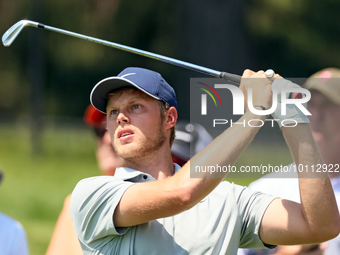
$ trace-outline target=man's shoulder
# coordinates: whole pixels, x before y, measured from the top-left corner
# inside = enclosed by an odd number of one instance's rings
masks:
[[[99,185],[100,186],[104,185],[102,184],[107,184],[109,183],[114,185],[115,184],[122,183],[125,181],[120,178],[116,178],[115,176],[93,176],[95,177],[91,177],[85,178],[81,180],[76,184],[75,189],[81,189],[86,188],[84,189],[94,188]]]
[[[220,183],[215,190],[216,191],[219,193],[221,193],[224,195],[232,195],[235,197],[244,197],[251,196],[254,192],[254,194],[259,192],[258,191],[262,192],[263,194],[263,191],[259,189],[254,189],[251,184],[249,187],[244,185],[236,184],[233,182],[224,181]],[[248,194],[245,196],[243,195]]]
[[[110,176],[97,176],[84,179],[78,182],[72,193],[71,198],[70,208],[71,212],[71,216],[74,220],[74,213],[78,213],[81,211],[85,213],[93,207],[96,207],[105,204],[107,200],[116,201],[116,199],[118,203],[122,195],[128,187],[129,187],[134,183]]]
[[[247,190],[249,190],[250,189],[246,186],[238,184],[236,184],[233,182],[226,181],[222,181],[215,189],[213,193],[212,191],[212,194],[216,194],[220,195],[225,198],[232,196],[232,197],[237,198],[242,195],[243,192]]]
[[[107,189],[114,188],[117,186],[124,185],[125,183],[129,183],[129,182],[113,176],[94,176],[96,177],[91,177],[83,179],[82,180],[78,182],[73,191],[71,197],[71,201],[72,201],[74,197],[81,196],[86,196],[97,191]]]
[[[245,189],[248,189],[248,187],[244,185],[237,184],[233,182],[230,182],[227,180],[223,181],[215,188],[215,191],[222,192],[223,192],[224,196],[226,193],[226,191],[229,192],[233,193],[234,192],[238,193]]]
[[[118,179],[113,176],[109,176],[103,175],[105,176],[98,176],[88,177],[83,179],[79,181],[77,185],[84,185],[84,184],[100,182],[111,181],[113,179]]]

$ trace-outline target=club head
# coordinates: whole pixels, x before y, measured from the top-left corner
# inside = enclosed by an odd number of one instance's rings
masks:
[[[2,42],[5,47],[9,47],[13,42],[25,26],[33,26],[38,27],[38,23],[36,22],[31,21],[27,20],[21,20],[13,25],[13,26],[6,31],[2,37]]]

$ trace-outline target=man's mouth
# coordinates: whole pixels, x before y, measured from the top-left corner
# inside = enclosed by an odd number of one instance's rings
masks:
[[[118,135],[118,139],[122,140],[123,138],[124,140],[133,135],[134,135],[134,133],[131,129],[127,128],[122,128],[124,129],[119,130]]]

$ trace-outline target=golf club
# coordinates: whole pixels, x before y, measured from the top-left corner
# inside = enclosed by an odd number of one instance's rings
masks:
[[[208,75],[215,77],[222,78],[238,85],[239,85],[241,80],[241,76],[225,72],[218,71],[204,67],[179,60],[146,51],[123,45],[103,40],[88,36],[49,26],[37,22],[26,20],[21,20],[15,24],[10,28],[6,31],[2,37],[2,42],[5,47],[9,47],[23,29],[23,28],[28,26],[38,28],[44,29],[68,35],[74,37],[84,39],[93,42],[108,46],[125,51],[133,53],[147,57],[167,63],[202,73]],[[272,77],[275,73],[270,69],[265,72],[268,77]]]

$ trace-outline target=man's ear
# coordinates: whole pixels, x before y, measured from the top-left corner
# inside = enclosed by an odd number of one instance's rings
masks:
[[[167,129],[169,129],[175,126],[175,125],[177,121],[178,115],[177,111],[175,107],[170,107],[167,112],[166,115],[166,122],[165,124]]]

